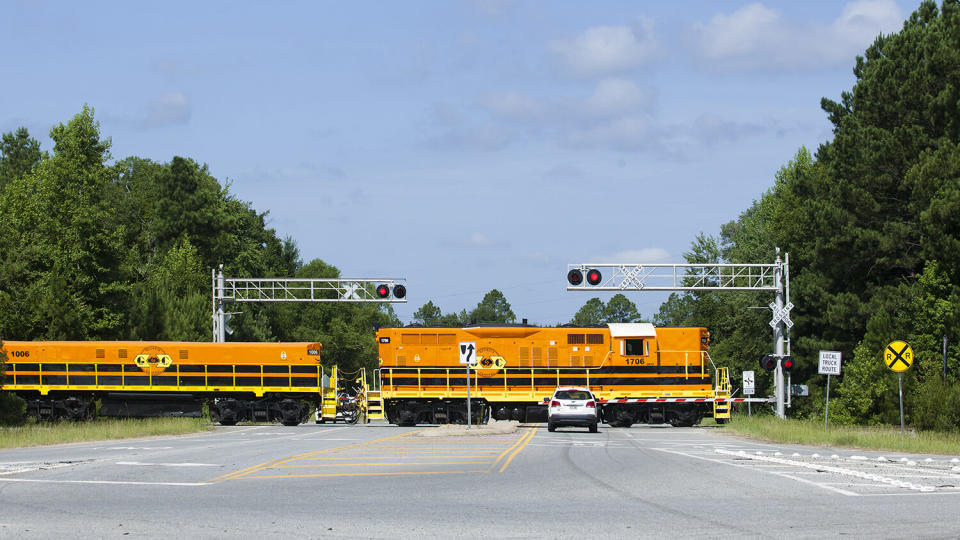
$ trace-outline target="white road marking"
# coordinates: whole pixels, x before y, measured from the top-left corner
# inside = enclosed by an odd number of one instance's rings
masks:
[[[114,464],[119,465],[148,466],[182,467],[220,467],[223,466],[218,464],[196,463],[151,463],[128,461],[119,461]]]
[[[170,482],[152,482],[130,481],[83,480],[60,480],[0,478],[0,482],[38,483],[86,484],[98,484],[121,485],[148,485],[171,486],[199,486],[212,485],[208,482],[190,483]]]
[[[848,496],[859,496],[859,494],[812,481],[778,471],[766,469],[763,472],[783,477]],[[653,448],[651,449],[702,460],[741,468],[745,468],[753,470],[760,470],[759,468],[743,463],[738,463],[695,455],[679,451],[663,448]]]
[[[846,468],[814,463],[808,463],[773,457],[765,456],[756,456],[751,459],[757,459],[763,461],[785,465],[825,471],[836,474],[851,476],[892,486],[925,492],[931,492],[935,490],[935,487],[907,482],[893,478]],[[723,455],[736,456],[748,455],[744,451],[736,452],[720,449],[716,449],[715,453]]]
[[[109,450],[160,450],[173,449],[173,446],[144,447],[128,446],[130,447],[111,447],[93,448],[90,449],[94,450],[98,449]]]

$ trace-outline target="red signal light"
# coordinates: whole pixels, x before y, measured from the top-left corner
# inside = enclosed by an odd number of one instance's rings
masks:
[[[769,354],[761,357],[760,362],[760,368],[770,371],[775,369],[777,364],[777,357],[773,355]]]
[[[788,356],[784,356],[781,360],[781,365],[784,371],[789,372],[793,366],[793,362],[792,357]]]
[[[385,298],[389,296],[389,288],[386,284],[382,284],[377,286],[376,293],[379,298]]]
[[[394,296],[399,299],[403,299],[406,295],[406,291],[405,287],[401,284],[396,284],[393,290]]]
[[[588,283],[595,286],[601,282],[602,278],[601,272],[595,269],[592,269],[588,271],[586,278]]]
[[[583,280],[583,276],[582,272],[578,269],[573,269],[568,272],[568,281],[571,285],[576,286],[582,284]]]

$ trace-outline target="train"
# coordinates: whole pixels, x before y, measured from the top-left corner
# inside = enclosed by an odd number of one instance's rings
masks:
[[[4,390],[12,391],[27,401],[29,416],[38,420],[89,419],[95,416],[201,416],[206,408],[212,419],[225,426],[247,421],[279,422],[285,425],[296,425],[305,421],[329,385],[321,363],[322,343],[247,343],[92,341],[6,341],[2,342],[6,357]]]
[[[547,401],[557,386],[587,386],[598,399],[600,421],[625,428],[635,423],[665,423],[689,427],[712,415],[720,423],[729,418],[729,379],[726,369],[715,367],[709,355],[709,331],[702,327],[658,328],[648,323],[614,323],[601,326],[540,327],[526,324],[506,324],[453,327],[406,326],[377,329],[378,361],[372,389],[362,371],[350,387],[342,386],[336,367],[321,365],[322,344],[309,342],[284,343],[88,341],[5,341],[6,373],[3,390],[12,391],[27,401],[29,415],[37,420],[86,419],[96,416],[200,416],[206,413],[222,426],[257,421],[295,425],[306,422],[315,411],[317,423],[357,417],[357,410],[345,411],[343,403],[355,405],[365,421],[379,417],[399,426],[468,422],[467,380],[471,386],[469,422],[481,423],[490,420],[546,421]],[[462,349],[476,361],[461,365]]]
[[[613,426],[628,427],[635,423],[668,423],[675,426],[692,426],[711,415],[721,423],[729,419],[729,378],[726,368],[716,368],[708,354],[710,337],[706,327],[658,328],[649,323],[613,323],[601,326],[540,327],[529,325],[485,325],[461,328],[408,326],[378,329],[380,395],[388,422],[400,425],[427,423],[467,423],[467,385],[469,376],[471,399],[471,421],[482,422],[489,418],[527,422],[546,421],[547,401],[557,386],[586,386],[598,397],[601,421]],[[461,365],[462,354],[476,353],[476,364]]]

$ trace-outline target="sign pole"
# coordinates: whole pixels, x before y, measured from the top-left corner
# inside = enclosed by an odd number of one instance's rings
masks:
[[[467,428],[470,429],[471,425],[471,411],[470,372],[470,364],[466,364],[467,390]]]
[[[842,354],[838,351],[828,351],[820,350],[819,355],[818,374],[827,376],[825,413],[824,424],[824,431],[826,434],[828,423],[829,403],[830,381],[831,375],[841,375],[841,370]]]
[[[477,349],[476,342],[459,342],[459,362],[465,366],[467,397],[466,402],[467,424],[467,429],[471,428],[471,402],[470,379],[470,366],[476,363],[476,358],[475,353]]]
[[[898,373],[899,396],[900,400],[900,413],[901,433],[903,436],[905,429],[904,417],[903,406],[903,402],[902,379],[902,373]]]
[[[829,374],[827,375],[826,396],[825,417],[824,428],[825,434],[827,430],[828,417],[829,409],[829,399],[830,383],[830,379],[831,375]]]
[[[753,371],[744,371],[742,375],[743,389],[744,395],[752,396],[755,391],[755,375]],[[748,416],[752,417],[751,402],[748,400]]]
[[[912,366],[914,359],[914,353],[911,346],[903,340],[896,340],[887,345],[883,353],[883,361],[887,367],[898,374],[898,381],[900,408],[901,436],[905,431],[905,423],[903,407],[902,373],[907,370]]]

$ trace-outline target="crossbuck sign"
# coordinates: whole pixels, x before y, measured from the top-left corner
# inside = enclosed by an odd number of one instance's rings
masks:
[[[787,302],[780,310],[775,303],[771,302],[769,305],[772,311],[772,319],[769,323],[771,327],[776,328],[778,323],[782,321],[788,329],[795,325],[789,317],[789,313],[794,306],[791,302]]]

